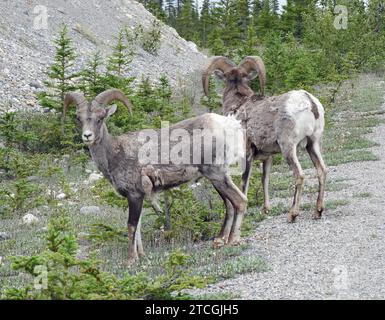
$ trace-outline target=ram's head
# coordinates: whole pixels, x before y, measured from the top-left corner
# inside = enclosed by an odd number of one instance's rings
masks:
[[[79,92],[71,92],[67,93],[64,100],[63,121],[64,122],[69,107],[72,105],[76,106],[76,118],[82,129],[82,138],[83,142],[89,145],[99,141],[103,136],[105,128],[104,124],[106,119],[116,111],[116,104],[110,107],[106,107],[113,101],[120,101],[126,106],[131,114],[132,110],[132,106],[131,104],[122,91],[115,89],[111,89],[101,93],[91,102],[87,101],[83,93]]]
[[[249,86],[249,82],[257,76],[259,77],[260,89],[260,95],[264,96],[266,81],[266,72],[264,64],[261,58],[256,56],[251,56],[244,58],[238,66],[229,59],[222,56],[218,56],[211,59],[202,76],[202,82],[205,94],[209,95],[209,77],[214,73],[220,79],[226,82],[226,91],[234,90],[243,96],[251,96],[255,94]]]

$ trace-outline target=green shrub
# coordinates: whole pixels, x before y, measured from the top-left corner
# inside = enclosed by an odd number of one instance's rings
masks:
[[[25,273],[30,276],[31,283],[21,288],[5,288],[2,299],[27,299],[31,300],[48,299],[60,300],[107,299],[170,299],[189,298],[186,294],[182,293],[182,290],[197,286],[201,287],[206,283],[202,278],[190,275],[187,267],[190,257],[179,251],[173,252],[169,257],[164,266],[165,270],[164,274],[153,279],[149,278],[145,273],[141,272],[121,278],[115,276],[100,269],[99,263],[92,254],[87,258],[82,260],[76,257],[79,249],[77,237],[72,228],[69,218],[64,211],[59,212],[50,220],[46,237],[46,247],[44,251],[38,254],[31,256],[12,257],[14,269]]]
[[[92,190],[92,194],[95,196],[99,197],[102,203],[112,206],[120,208],[126,211],[128,207],[128,203],[127,199],[117,194],[117,193],[107,179],[103,178],[96,182],[95,186]]]
[[[7,214],[16,212],[25,212],[36,207],[41,205],[45,203],[44,195],[43,197],[42,194],[43,191],[41,186],[35,183],[29,182],[25,179],[19,179],[14,181],[10,184],[5,187],[0,187],[0,214],[6,215]]]
[[[185,185],[169,190],[161,199],[161,205],[165,214],[164,216],[158,216],[155,225],[155,229],[165,228],[165,237],[168,238],[184,239],[188,241],[195,241],[212,239],[219,231],[224,213],[224,206],[221,198],[214,193],[212,187],[205,184],[198,188],[202,188],[199,196],[190,186]]]
[[[137,29],[140,31],[139,35],[142,48],[146,51],[154,55],[157,55],[159,48],[160,50],[161,42],[161,23],[158,21],[154,19],[151,26],[148,31],[147,29],[145,32],[141,26]]]
[[[19,150],[31,153],[55,153],[66,152],[78,149],[82,144],[80,135],[77,129],[75,122],[74,117],[69,116],[66,121],[64,134],[62,130],[62,122],[61,115],[57,113],[35,113],[22,111],[15,113],[6,113],[0,117],[0,137],[5,141],[5,145],[10,148],[15,148]],[[72,109],[69,114],[72,115],[74,111]]]

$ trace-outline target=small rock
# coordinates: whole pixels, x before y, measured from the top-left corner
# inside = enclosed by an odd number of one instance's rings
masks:
[[[65,193],[59,193],[56,197],[56,199],[61,200],[65,199],[67,196]]]
[[[37,217],[32,214],[29,213],[29,214],[24,215],[22,218],[23,223],[27,225],[29,225],[37,223],[40,220]]]
[[[35,176],[29,176],[28,178],[27,176],[27,181],[30,182],[38,182],[40,180],[39,177]]]
[[[89,233],[85,232],[79,232],[78,235],[79,238],[87,238],[89,235]]]
[[[36,81],[32,81],[29,85],[30,87],[38,89],[43,87],[42,86],[42,85]]]
[[[103,178],[103,175],[102,175],[98,173],[91,173],[88,178],[87,180],[87,184],[92,184]]]
[[[85,206],[80,209],[80,213],[83,214],[99,214],[101,213],[101,209],[97,206]]]
[[[36,101],[29,99],[31,100],[26,100],[25,103],[30,106],[34,106],[36,103]]]
[[[2,240],[6,240],[11,238],[9,234],[5,232],[0,232],[0,241]]]

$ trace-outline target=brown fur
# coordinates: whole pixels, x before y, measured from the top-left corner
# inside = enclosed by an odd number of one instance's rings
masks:
[[[323,131],[323,116],[320,112],[321,105],[317,105],[310,95],[304,91],[307,101],[302,101],[306,107],[306,102],[310,102],[310,110],[298,108],[293,112],[289,109],[293,107],[288,103],[293,92],[274,97],[256,96],[249,86],[249,82],[252,78],[251,71],[257,71],[262,85],[261,92],[264,92],[264,85],[266,78],[263,62],[259,59],[254,59],[254,67],[249,70],[249,75],[245,72],[245,68],[241,66],[237,67],[228,59],[224,57],[220,60],[213,60],[208,66],[202,77],[206,94],[208,89],[208,76],[218,69],[223,73],[216,73],[226,83],[223,98],[223,115],[234,114],[241,120],[246,131],[248,151],[246,169],[242,176],[242,191],[247,194],[253,159],[261,160],[263,164],[264,210],[269,212],[270,206],[268,188],[270,168],[273,154],[282,153],[294,173],[295,183],[295,191],[293,203],[288,216],[288,221],[293,222],[299,211],[299,201],[302,190],[304,175],[297,157],[297,146],[303,141],[307,141],[307,149],[317,171],[319,179],[319,193],[317,203],[316,217],[320,217],[324,208],[324,188],[326,176],[326,168],[322,158],[320,145]],[[299,123],[302,117],[308,119],[309,123]],[[314,123],[313,130],[308,129],[312,120]],[[253,61],[253,57],[248,57],[243,60]],[[223,63],[227,65],[226,69],[222,68]],[[305,133],[304,126],[309,131]]]
[[[224,201],[227,213],[220,233],[215,243],[230,244],[236,243],[240,238],[240,226],[246,207],[247,199],[233,183],[229,174],[227,164],[204,164],[203,153],[200,164],[186,164],[176,165],[172,163],[164,164],[144,164],[139,161],[138,152],[143,145],[138,135],[149,132],[145,130],[128,133],[117,137],[113,137],[109,135],[105,121],[114,111],[104,109],[104,107],[96,106],[95,101],[88,103],[86,108],[82,95],[78,93],[69,93],[66,97],[65,110],[70,104],[81,105],[77,110],[77,116],[83,130],[83,138],[90,142],[89,147],[91,155],[98,168],[120,194],[128,199],[129,207],[128,229],[129,235],[129,259],[134,260],[138,258],[138,254],[144,254],[140,234],[140,220],[144,198],[147,197],[151,199],[154,193],[174,187],[204,177],[210,180]],[[189,132],[190,138],[195,129],[214,129],[213,114],[206,114],[197,117],[185,120],[173,125],[170,129],[183,129]],[[117,99],[125,103],[129,100],[114,90],[101,95],[105,104]],[[168,141],[171,146],[177,142]],[[215,146],[212,153],[215,160]],[[156,211],[160,208],[153,203]],[[91,142],[88,137],[94,137]],[[234,214],[229,214],[231,209]],[[158,151],[160,155],[160,145]]]

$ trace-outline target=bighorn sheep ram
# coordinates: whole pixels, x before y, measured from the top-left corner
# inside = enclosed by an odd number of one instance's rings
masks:
[[[244,157],[245,149],[245,142],[243,130],[240,121],[232,117],[226,117],[215,114],[206,114],[185,120],[169,127],[158,130],[143,130],[132,132],[116,137],[109,135],[105,121],[116,111],[116,104],[109,108],[105,107],[115,100],[120,101],[131,111],[132,105],[120,90],[112,89],[99,94],[91,103],[87,102],[83,94],[78,92],[71,92],[65,95],[63,115],[64,120],[70,105],[75,105],[77,109],[76,113],[79,124],[82,128],[82,139],[88,146],[92,157],[98,168],[120,194],[128,199],[129,205],[128,231],[129,241],[129,259],[134,260],[144,253],[140,235],[140,220],[143,202],[146,196],[151,198],[154,193],[180,185],[184,183],[204,177],[208,178],[225,203],[226,209],[226,214],[219,236],[214,241],[214,245],[235,244],[240,239],[240,227],[247,203],[247,199],[232,181],[228,169],[230,164]],[[164,151],[170,151],[177,158],[163,162]],[[152,162],[144,161],[150,152],[155,156],[155,160],[159,154],[163,161],[156,160]],[[178,157],[181,151],[178,146],[182,148],[182,153],[186,151],[187,155],[181,162]],[[161,143],[166,145],[165,150],[157,139],[151,141],[151,137],[156,138],[161,137]],[[224,152],[217,152],[221,146]],[[166,138],[169,132],[169,138],[163,139],[164,134]],[[181,136],[183,141],[179,142]]]
[[[324,194],[326,174],[326,168],[321,153],[321,143],[324,127],[324,108],[317,98],[303,90],[295,90],[278,96],[264,97],[264,92],[266,80],[266,73],[263,61],[258,57],[246,57],[237,67],[232,61],[225,57],[213,57],[203,73],[202,79],[205,95],[209,94],[209,76],[214,72],[219,79],[226,81],[223,97],[223,115],[234,115],[241,120],[246,130],[247,140],[246,166],[242,178],[242,190],[246,195],[251,171],[252,161],[257,159],[263,161],[263,171],[262,180],[264,195],[264,209],[269,212],[270,206],[268,190],[270,169],[272,164],[272,155],[281,152],[294,173],[295,183],[295,190],[293,203],[288,215],[288,222],[294,222],[299,213],[300,198],[304,181],[304,174],[297,157],[297,147],[302,142],[306,143],[306,148],[317,171],[319,183],[319,188],[315,218],[320,218],[324,209]],[[249,81],[259,75],[260,95],[256,95],[249,86]]]

